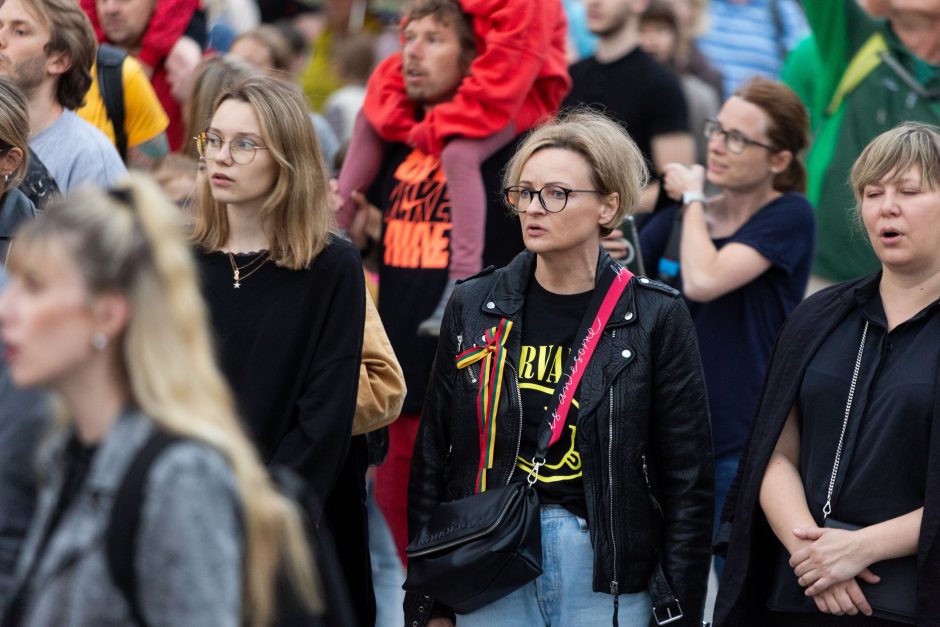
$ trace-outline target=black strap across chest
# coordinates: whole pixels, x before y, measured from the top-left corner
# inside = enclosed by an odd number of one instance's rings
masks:
[[[135,558],[137,553],[137,541],[143,504],[145,496],[145,487],[151,468],[162,452],[181,439],[180,437],[155,428],[130,465],[116,495],[106,533],[106,555],[109,572],[115,585],[121,592],[128,604],[133,618],[140,627],[146,627],[147,623],[142,614],[138,592]]]

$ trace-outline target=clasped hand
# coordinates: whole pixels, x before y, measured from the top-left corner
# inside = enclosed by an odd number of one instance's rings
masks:
[[[806,589],[805,594],[813,598],[819,610],[823,613],[856,615],[860,612],[871,616],[872,610],[858,584],[856,577],[873,584],[881,580],[866,567],[870,564],[860,530],[852,531],[814,527],[793,530],[795,537],[809,543],[792,553],[789,563],[797,577],[800,585]]]

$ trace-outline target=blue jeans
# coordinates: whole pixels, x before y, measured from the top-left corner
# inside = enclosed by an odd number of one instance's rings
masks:
[[[474,612],[457,616],[457,627],[507,627],[543,625],[547,627],[592,626],[611,624],[613,612],[613,597],[605,593],[597,593],[592,590],[593,572],[593,551],[586,521],[557,505],[549,505],[541,507],[542,575],[513,593]],[[619,595],[619,624],[623,627],[647,627],[651,618],[651,601],[646,591]]]
[[[405,572],[390,532],[382,513],[375,501],[374,485],[370,484],[367,501],[369,524],[369,543],[372,567],[372,576],[377,608],[376,627],[400,627],[404,622],[403,606],[404,594],[402,588],[405,578]]]

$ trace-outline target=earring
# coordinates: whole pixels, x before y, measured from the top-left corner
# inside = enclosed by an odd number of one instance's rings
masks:
[[[8,182],[10,177],[10,173],[5,173],[4,176],[4,183],[6,183]]]
[[[97,351],[103,351],[107,347],[108,343],[108,337],[104,333],[100,331],[96,331],[92,336],[91,341],[92,347]]]

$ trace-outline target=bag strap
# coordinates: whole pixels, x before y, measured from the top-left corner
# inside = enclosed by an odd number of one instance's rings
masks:
[[[826,501],[823,508],[823,521],[825,521],[831,513],[832,509],[831,502],[843,450],[844,439],[853,402],[863,355],[867,333],[870,323],[866,320],[864,325],[848,394],[841,431],[836,451],[833,468],[828,486]]]
[[[605,327],[616,305],[627,286],[634,276],[628,269],[613,262],[601,271],[597,286],[592,297],[563,370],[564,374],[557,387],[547,410],[546,419],[539,430],[538,447],[532,461],[532,469],[529,476],[529,482],[534,483],[537,479],[539,467],[545,463],[545,457],[550,446],[560,439],[574,395],[596,348]]]
[[[682,229],[682,207],[677,208],[665,249],[659,261],[657,270],[658,280],[672,287],[676,287],[680,268],[680,252]]]
[[[108,118],[111,122],[114,130],[115,144],[123,161],[127,159],[128,139],[125,127],[125,110],[123,80],[123,64],[127,54],[124,50],[102,43],[98,48],[96,59],[98,87]]]
[[[181,438],[155,427],[151,434],[130,465],[116,494],[106,533],[106,555],[109,572],[114,583],[127,602],[134,620],[140,627],[146,627],[147,623],[143,616],[137,592],[137,575],[135,564],[138,531],[144,499],[144,487],[153,464],[162,452]]]

